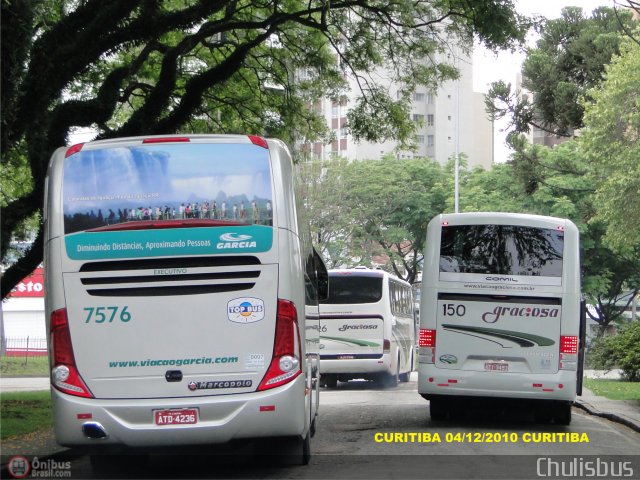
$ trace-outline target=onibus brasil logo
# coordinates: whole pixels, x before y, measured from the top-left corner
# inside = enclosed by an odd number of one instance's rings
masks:
[[[261,321],[264,317],[264,301],[261,299],[253,297],[242,297],[229,301],[227,307],[228,319],[233,322],[246,324]]]

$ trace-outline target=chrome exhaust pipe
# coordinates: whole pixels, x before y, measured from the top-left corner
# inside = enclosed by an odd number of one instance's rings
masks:
[[[83,424],[82,429],[83,434],[88,438],[93,439],[98,439],[107,438],[108,436],[104,428],[100,423],[96,422],[87,422]]]

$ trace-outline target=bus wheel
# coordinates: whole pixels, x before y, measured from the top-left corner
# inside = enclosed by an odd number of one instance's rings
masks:
[[[554,412],[554,423],[560,425],[568,425],[571,423],[572,415],[571,404],[558,403],[555,407]]]
[[[441,421],[446,420],[448,413],[448,408],[446,403],[444,399],[438,398],[431,398],[429,401],[430,416],[432,421]]]
[[[397,387],[399,380],[399,361],[396,368],[395,373],[389,374],[385,374],[382,378],[382,384],[384,388],[393,388]]]
[[[264,439],[260,445],[262,449],[259,453],[259,456],[263,457],[266,462],[272,465],[279,466],[306,465],[310,462],[311,456],[310,433],[309,430],[304,438],[298,436]]]
[[[411,357],[411,361],[409,365],[409,370],[406,372],[399,375],[399,380],[404,383],[409,382],[412,369],[413,369],[413,361],[414,361],[413,357],[413,353],[412,351]]]
[[[537,405],[534,411],[534,422],[542,424],[547,424],[551,423],[554,418],[553,406],[548,405],[546,402],[539,405]]]
[[[336,376],[330,375],[326,375],[328,376],[323,376],[321,381],[325,386],[327,388],[336,388],[337,386],[338,381]]]

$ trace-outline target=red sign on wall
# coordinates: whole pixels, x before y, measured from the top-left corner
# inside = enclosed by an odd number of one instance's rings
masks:
[[[43,268],[36,268],[33,273],[24,279],[19,283],[16,286],[12,291],[11,296],[12,298],[27,297],[44,297],[44,273]]]

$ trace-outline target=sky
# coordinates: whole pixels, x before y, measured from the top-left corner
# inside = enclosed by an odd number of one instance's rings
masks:
[[[482,48],[476,47],[473,58],[474,66],[474,72],[473,85],[474,91],[486,93],[491,83],[502,80],[515,86],[516,82],[516,77],[520,69],[525,56],[522,52],[501,52],[497,55]],[[596,8],[600,6],[614,7],[614,0],[515,0],[516,8],[519,13],[529,16],[538,15],[551,19],[560,17],[562,8],[570,6],[576,6],[580,7],[589,14]],[[494,144],[495,148],[494,157],[495,162],[505,162],[511,152],[504,143],[505,137],[504,128],[507,122],[496,122],[494,136]],[[535,45],[535,38],[531,38],[530,45]]]

